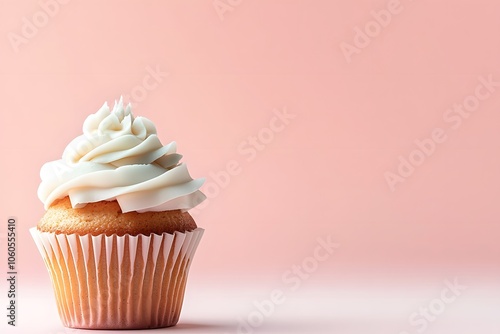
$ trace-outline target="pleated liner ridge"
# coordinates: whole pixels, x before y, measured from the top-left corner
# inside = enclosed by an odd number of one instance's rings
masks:
[[[30,231],[44,260],[53,284],[59,313],[64,326],[74,328],[99,329],[133,329],[166,327],[175,325],[178,321],[182,305],[188,272],[195,252],[204,231],[201,227],[186,233],[181,232],[133,236],[129,235],[120,236],[61,234],[42,232],[33,227]]]

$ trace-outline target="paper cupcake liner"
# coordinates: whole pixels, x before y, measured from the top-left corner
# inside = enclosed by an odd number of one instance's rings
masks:
[[[181,232],[133,236],[129,235],[120,236],[60,234],[41,232],[36,228],[29,229],[48,269],[53,285],[59,313],[64,326],[74,328],[101,329],[133,329],[166,327],[175,325],[178,321],[182,305],[188,272],[195,252],[204,231],[201,227],[186,233]]]

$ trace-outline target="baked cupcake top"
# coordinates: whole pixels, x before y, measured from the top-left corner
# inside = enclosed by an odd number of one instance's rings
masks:
[[[175,210],[156,212],[153,211],[141,213],[135,212],[122,213],[117,201],[102,201],[94,203],[90,203],[81,208],[72,208],[69,197],[65,197],[62,199],[58,199],[51,205],[37,225],[38,230],[45,232],[84,235],[89,234],[94,235],[105,234],[109,236],[114,234],[121,236],[126,234],[133,235],[144,234],[144,235],[180,232],[192,231],[197,228],[195,221],[188,213],[180,210]]]
[[[155,125],[147,118],[133,116],[130,104],[125,107],[121,98],[111,111],[106,102],[95,114],[88,116],[83,125],[83,134],[71,141],[64,151],[61,159],[49,162],[43,165],[40,174],[42,180],[38,190],[38,196],[47,209],[58,200],[68,197],[73,209],[82,208],[89,203],[96,203],[102,201],[117,201],[122,213],[133,212],[151,212],[178,210],[187,211],[200,203],[207,197],[199,190],[205,179],[192,179],[185,164],[179,163],[182,156],[176,152],[176,143],[172,142],[163,146],[158,138]]]

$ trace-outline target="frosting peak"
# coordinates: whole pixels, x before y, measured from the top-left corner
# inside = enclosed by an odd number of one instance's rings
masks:
[[[83,134],[71,141],[64,151],[62,159],[46,163],[42,168],[40,173],[42,181],[37,194],[47,209],[56,199],[69,196],[73,207],[78,208],[88,203],[106,200],[117,200],[123,212],[135,211],[142,212],[147,211],[188,210],[200,203],[206,198],[199,190],[204,181],[203,179],[192,179],[185,165],[179,163],[182,156],[176,153],[176,142],[163,146],[157,136],[155,125],[147,118],[133,116],[130,103],[125,109],[121,98],[111,110],[106,102],[95,114],[88,116],[83,125]]]

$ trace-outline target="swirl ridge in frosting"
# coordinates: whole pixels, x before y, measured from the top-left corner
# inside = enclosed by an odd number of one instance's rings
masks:
[[[111,110],[106,102],[95,114],[88,116],[83,125],[83,134],[71,141],[63,152],[62,159],[49,162],[43,165],[40,172],[42,181],[38,189],[38,196],[43,203],[46,209],[57,199],[69,196],[73,207],[78,208],[92,202],[116,200],[124,213],[132,211],[143,212],[148,211],[189,210],[203,201],[207,197],[199,190],[205,179],[192,179],[185,164],[179,162],[183,156],[176,153],[177,145],[173,142],[163,146],[158,138],[155,126],[148,118],[133,116],[130,103],[124,108],[122,97]]]

